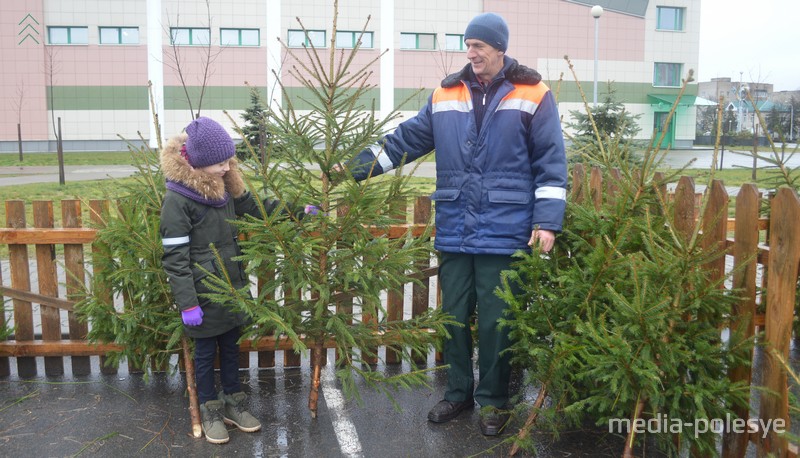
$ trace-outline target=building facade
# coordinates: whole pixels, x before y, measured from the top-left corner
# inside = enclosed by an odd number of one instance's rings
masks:
[[[570,110],[585,111],[584,98],[591,105],[596,61],[598,101],[602,102],[612,85],[615,100],[624,102],[629,112],[640,116],[641,139],[648,139],[660,130],[687,74],[698,67],[700,0],[588,0],[443,0],[436,2],[420,0],[340,0],[335,37],[332,2],[316,0],[140,0],[18,0],[0,3],[0,50],[4,63],[0,70],[0,151],[17,151],[18,125],[26,151],[54,151],[55,130],[60,123],[66,151],[125,150],[125,141],[155,143],[154,115],[158,116],[163,138],[179,132],[198,111],[231,126],[224,112],[240,123],[240,113],[250,105],[250,89],[258,89],[269,103],[304,109],[306,89],[289,70],[306,59],[303,45],[314,45],[325,63],[330,52],[348,51],[362,37],[356,64],[370,66],[371,99],[382,115],[399,108],[405,118],[414,115],[443,77],[467,64],[462,33],[472,16],[490,10],[506,18],[511,34],[507,55],[539,71],[556,95],[562,115],[568,119]],[[690,83],[667,133],[664,146],[689,148],[694,140],[697,84]],[[589,13],[595,3],[605,8],[598,20]],[[595,26],[598,39],[595,55]]]

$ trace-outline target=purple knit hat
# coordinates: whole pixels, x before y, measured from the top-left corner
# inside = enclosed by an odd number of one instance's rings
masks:
[[[210,118],[204,117],[199,117],[191,122],[185,129],[188,136],[185,144],[188,162],[194,168],[200,168],[220,163],[231,158],[235,155],[235,147],[233,141],[230,136],[220,124]]]

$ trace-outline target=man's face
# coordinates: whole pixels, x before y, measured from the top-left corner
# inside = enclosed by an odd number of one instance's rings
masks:
[[[484,83],[489,83],[500,71],[503,67],[503,60],[504,52],[503,52],[480,40],[476,39],[468,39],[464,41],[467,48],[467,58],[471,63],[473,71],[480,81]]]

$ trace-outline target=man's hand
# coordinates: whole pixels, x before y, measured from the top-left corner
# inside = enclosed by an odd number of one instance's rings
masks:
[[[549,230],[537,229],[533,229],[528,245],[533,247],[533,246],[538,243],[544,253],[549,252],[553,248],[556,236],[554,232]]]

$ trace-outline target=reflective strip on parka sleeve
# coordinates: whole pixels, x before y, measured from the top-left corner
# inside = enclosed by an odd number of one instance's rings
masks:
[[[565,188],[549,186],[544,186],[536,189],[535,194],[535,198],[538,199],[546,198],[553,199],[566,200],[566,190]]]
[[[187,236],[178,237],[164,238],[162,239],[162,243],[164,247],[173,246],[184,245],[190,243],[190,238],[187,234]]]

